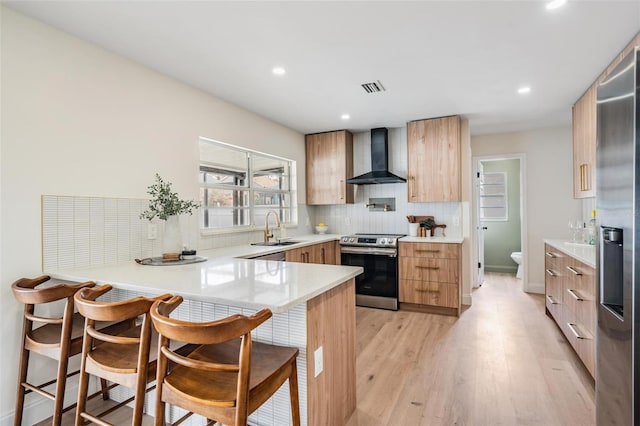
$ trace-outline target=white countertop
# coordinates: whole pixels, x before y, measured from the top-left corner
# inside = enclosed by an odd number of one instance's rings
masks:
[[[118,288],[154,294],[169,293],[183,296],[184,298],[253,309],[269,308],[275,313],[284,312],[301,303],[305,302],[362,273],[362,267],[310,264],[246,259],[246,257],[256,256],[338,239],[338,235],[314,235],[290,239],[304,242],[290,246],[240,246],[198,251],[198,256],[208,257],[209,261],[185,265],[155,266],[139,265],[134,260],[112,265],[44,272],[53,278],[77,282],[94,281],[99,284],[110,284]]]
[[[460,244],[464,242],[464,237],[443,237],[439,236],[427,237],[416,237],[406,236],[399,239],[399,241],[404,242],[415,242],[438,243]]]
[[[567,240],[545,239],[544,242],[572,257],[584,263],[593,268],[596,268],[596,259],[595,246],[591,245],[577,243],[573,243]]]

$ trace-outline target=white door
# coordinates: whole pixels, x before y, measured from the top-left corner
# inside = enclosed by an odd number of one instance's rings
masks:
[[[478,264],[477,263],[478,271],[478,280],[475,287],[480,286],[484,283],[484,232],[487,228],[482,218],[480,203],[483,188],[482,187],[482,183],[484,178],[483,173],[483,165],[481,161],[478,161],[477,167],[476,192],[476,206],[477,242]]]

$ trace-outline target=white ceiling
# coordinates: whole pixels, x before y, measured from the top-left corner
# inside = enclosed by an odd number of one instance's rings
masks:
[[[280,123],[304,133],[341,129],[361,131],[374,127],[401,127],[409,120],[458,114],[468,117],[472,134],[485,134],[570,124],[570,106],[640,29],[640,1],[570,1],[562,8],[549,13],[543,1],[387,1],[321,2],[303,1],[281,2],[148,1],[144,2],[33,1],[2,2],[7,6]],[[380,80],[388,91],[368,95],[359,84]],[[270,72],[275,65],[286,67],[287,74],[279,78]],[[524,84],[532,88],[529,95],[520,95],[515,91]],[[352,116],[348,122],[339,118],[344,112]]]

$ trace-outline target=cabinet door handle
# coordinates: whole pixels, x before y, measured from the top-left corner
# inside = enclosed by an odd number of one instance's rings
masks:
[[[420,253],[440,253],[440,250],[428,249],[416,249],[415,252]]]
[[[409,176],[409,198],[413,198],[414,196],[414,186],[415,180],[414,176]]]
[[[340,199],[343,200],[344,200],[345,196],[345,189],[344,180],[340,180]]]
[[[558,304],[558,302],[554,301],[553,298],[549,295],[546,296],[550,303],[553,304]]]
[[[577,339],[586,339],[586,337],[579,334],[576,329],[575,330],[576,325],[572,323],[567,323],[568,326],[571,331]]]
[[[419,288],[415,288],[415,291],[418,292],[434,293],[436,294],[441,292],[439,290],[423,289]]]
[[[547,252],[545,253],[547,257],[552,258],[556,258],[557,256],[552,252]]]
[[[578,276],[582,276],[582,273],[578,271],[572,267],[570,266],[565,267],[575,275]]]
[[[323,248],[321,248],[321,260],[322,264],[326,264],[325,257],[325,249]]]
[[[439,270],[440,268],[441,267],[427,266],[422,266],[418,265],[415,267],[419,269],[434,270]]]
[[[583,301],[583,299],[576,294],[573,289],[567,289],[567,291],[575,300],[579,301]]]
[[[588,163],[584,163],[580,165],[580,190],[583,191],[589,191],[591,188],[591,180],[589,174],[589,165]]]
[[[551,276],[551,277],[555,277],[558,275],[556,274],[550,269],[546,269],[547,274]]]

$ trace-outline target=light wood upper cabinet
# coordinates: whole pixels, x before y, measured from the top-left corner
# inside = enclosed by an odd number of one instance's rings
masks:
[[[574,105],[572,112],[573,166],[574,186],[574,198],[596,197],[595,183],[596,179],[596,149],[597,127],[597,87],[622,60],[628,54],[637,46],[640,46],[640,33],[638,33],[607,67],[594,83]]]
[[[312,205],[350,204],[354,202],[354,194],[353,185],[347,184],[346,179],[353,177],[353,137],[351,133],[345,130],[306,135],[306,194],[307,204]]]
[[[573,106],[572,116],[573,163],[574,189],[574,198],[586,198],[595,196],[596,150],[596,106],[597,84],[593,84],[587,91]]]
[[[408,180],[408,202],[436,202],[461,201],[461,119],[457,116],[415,121],[407,123]]]

